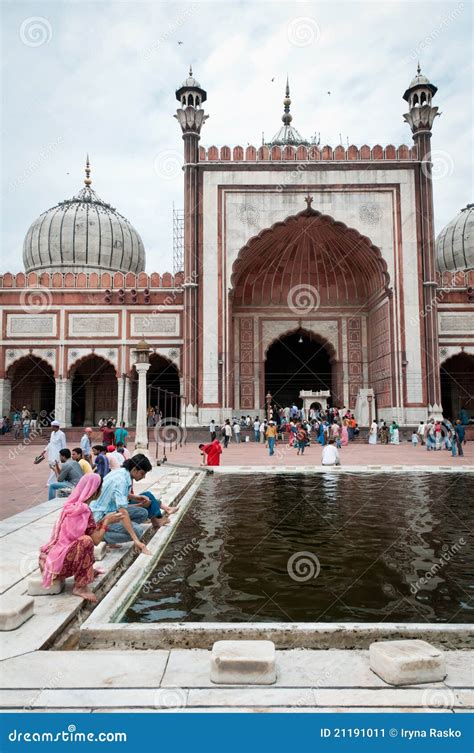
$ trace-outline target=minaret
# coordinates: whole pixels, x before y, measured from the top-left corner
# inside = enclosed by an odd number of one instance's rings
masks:
[[[284,112],[282,116],[282,121],[285,126],[289,126],[292,120],[292,116],[290,112],[291,99],[290,95],[289,80],[287,75],[285,93],[285,97],[283,101],[284,107]]]
[[[438,319],[436,294],[437,284],[432,177],[431,148],[431,129],[439,108],[432,106],[432,99],[438,90],[421,71],[418,62],[417,73],[402,97],[408,102],[409,112],[403,115],[411,128],[419,162],[418,180],[420,189],[419,206],[419,213],[421,233],[423,281],[423,299],[424,307],[422,319],[425,331],[426,377],[429,414],[438,417],[442,416],[441,399],[440,370],[438,347]]]
[[[184,323],[183,388],[187,425],[198,424],[198,368],[199,312],[198,301],[199,247],[198,243],[199,221],[198,167],[199,157],[199,143],[201,128],[208,116],[200,106],[207,100],[207,95],[193,75],[191,65],[188,77],[176,92],[176,97],[180,104],[175,116],[181,126],[184,145],[184,268]]]

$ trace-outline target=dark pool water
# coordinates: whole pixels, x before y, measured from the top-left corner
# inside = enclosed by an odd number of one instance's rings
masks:
[[[459,474],[346,474],[308,475],[208,475],[155,571],[123,619],[127,622],[237,622],[382,621],[470,623],[474,614],[474,562],[472,544],[474,483],[472,477]]]

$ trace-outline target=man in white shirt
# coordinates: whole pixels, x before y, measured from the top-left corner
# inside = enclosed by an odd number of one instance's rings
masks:
[[[82,452],[82,456],[87,462],[91,463],[92,453],[91,441],[92,433],[92,427],[86,427],[83,435],[80,441],[80,445]]]
[[[225,423],[223,427],[224,435],[224,448],[227,448],[231,437],[232,435],[232,427],[229,419],[226,419]]]
[[[240,425],[238,421],[236,421],[233,426],[233,429],[236,443],[240,443],[240,434],[241,430]]]
[[[254,438],[255,442],[259,442],[260,440],[260,420],[256,417],[253,425],[254,431]]]
[[[341,464],[338,450],[334,443],[334,439],[331,438],[328,444],[323,447],[321,464],[325,466],[340,466]]]
[[[60,459],[60,451],[67,447],[66,435],[60,428],[60,422],[55,420],[51,422],[52,430],[49,443],[45,448],[42,453],[44,456],[47,452],[47,457],[50,467],[50,469],[58,463]],[[56,476],[54,470],[52,470],[46,484],[48,485],[56,480]]]
[[[215,421],[213,420],[211,420],[209,426],[209,430],[211,437],[211,442],[215,440],[216,438],[216,428]]]

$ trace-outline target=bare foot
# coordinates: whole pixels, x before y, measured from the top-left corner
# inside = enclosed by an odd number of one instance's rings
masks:
[[[96,578],[105,573],[105,570],[101,568],[95,568],[94,571],[94,578]]]
[[[176,513],[179,509],[179,506],[175,506],[177,507],[163,507],[163,508],[168,515],[172,515]]]
[[[93,603],[97,603],[98,599],[96,595],[87,589],[86,588],[82,589],[78,587],[75,587],[72,592],[72,594],[84,599]]]
[[[165,517],[157,519],[157,524],[155,528],[156,529],[158,529],[164,526],[169,524],[171,522]]]

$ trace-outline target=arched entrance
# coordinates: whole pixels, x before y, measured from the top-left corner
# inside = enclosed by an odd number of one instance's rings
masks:
[[[170,418],[179,419],[181,414],[180,383],[179,373],[177,368],[174,363],[159,354],[154,353],[150,357],[150,367],[147,373],[147,408],[157,408],[162,414],[164,418]],[[135,369],[133,370],[132,399],[132,403],[135,414],[138,389],[138,378]]]
[[[470,417],[474,417],[474,356],[463,352],[453,356],[443,363],[440,369],[443,416],[453,419],[458,418],[461,410],[465,409]]]
[[[97,355],[91,354],[77,364],[71,372],[72,384],[71,419],[72,426],[97,425],[101,418],[117,417],[117,379],[115,369],[108,361]]]
[[[301,408],[303,403],[299,396],[300,390],[317,391],[332,390],[333,377],[332,359],[328,349],[314,334],[299,330],[280,338],[271,344],[267,352],[265,363],[265,394],[270,393],[277,407],[283,407],[290,406],[293,402]]]
[[[268,389],[281,402],[298,399],[299,390],[331,391],[332,404],[354,409],[360,389],[373,387],[379,408],[392,405],[393,374],[388,369],[395,346],[390,336],[392,309],[387,265],[378,247],[356,230],[310,208],[311,197],[307,197],[309,208],[262,231],[241,248],[232,266],[231,297],[233,320],[231,351],[235,356],[236,369],[224,362],[224,373],[229,373],[229,391],[238,409],[249,412],[263,409]],[[301,344],[299,334],[286,341],[287,333],[304,332]]]
[[[21,409],[24,405],[50,420],[54,417],[55,399],[55,379],[52,367],[46,361],[29,354],[18,361],[9,369],[8,376],[11,381],[11,410]]]

